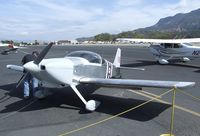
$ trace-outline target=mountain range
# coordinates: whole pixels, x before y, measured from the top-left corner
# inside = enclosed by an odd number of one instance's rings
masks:
[[[143,28],[138,29],[124,32],[117,34],[111,34],[105,33],[99,34],[93,37],[85,38],[80,38],[76,39],[79,41],[84,40],[95,40],[102,41],[113,40],[117,38],[160,38],[164,39],[171,38],[193,38],[200,37],[200,9],[196,9],[198,10],[194,10],[188,13],[179,13],[173,16],[165,17],[167,18],[162,18],[154,25],[149,27]]]
[[[193,31],[200,30],[200,9],[198,9],[185,14],[180,13],[175,15],[176,16],[172,16],[160,19],[156,24],[150,27],[144,28],[145,30],[152,31],[158,31],[177,32],[182,32]]]

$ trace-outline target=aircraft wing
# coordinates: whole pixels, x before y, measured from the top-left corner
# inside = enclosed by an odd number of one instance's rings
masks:
[[[133,42],[137,42],[150,43],[200,43],[200,38],[195,38],[181,39],[142,39],[128,38],[119,38],[115,40],[120,41]]]
[[[2,49],[1,53],[4,54],[8,53],[12,51],[15,51],[19,48],[11,48],[3,50]]]
[[[27,47],[22,47],[11,45],[13,44],[0,44],[0,51],[1,49],[0,53],[3,55],[6,55],[11,52],[17,51],[17,50],[26,48]]]
[[[82,78],[78,81],[81,83],[86,84],[93,84],[108,87],[121,87],[126,88],[141,87],[145,87],[162,88],[171,88],[175,87],[178,88],[182,88],[191,87],[195,85],[195,82],[188,82],[170,81],[164,81],[148,80],[144,80],[126,79],[112,79],[94,78]]]

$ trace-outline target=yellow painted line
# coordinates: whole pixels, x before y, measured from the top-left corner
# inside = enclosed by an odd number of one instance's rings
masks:
[[[29,103],[18,110],[10,113],[0,118],[0,119],[4,119],[14,115],[19,112],[28,107],[37,101],[39,99],[35,99]]]
[[[70,134],[76,132],[89,128],[97,125],[110,120],[122,115],[127,113],[131,111],[141,107],[149,103],[150,102],[154,101],[156,98],[153,98],[149,100],[138,105],[127,110],[122,112],[110,117],[104,119],[91,124],[85,126],[80,128],[69,131],[59,135],[57,136],[65,136]],[[170,90],[165,92],[159,96],[157,97],[161,97],[172,91],[172,89]]]
[[[197,70],[200,66],[198,65],[192,65],[184,63],[176,63],[179,65],[185,66],[194,67],[195,68],[196,66]]]
[[[142,96],[152,99],[154,98],[155,100],[162,103],[171,105],[172,104],[168,102],[160,99],[158,98],[153,97],[149,95],[142,93],[140,93],[140,92],[129,89],[126,89],[129,91]],[[198,117],[200,117],[200,113],[196,112],[186,108],[176,105],[175,104],[175,108],[183,111],[189,113]]]
[[[194,96],[186,92],[179,89],[177,89],[178,91],[194,99],[195,100],[200,101],[200,98]]]

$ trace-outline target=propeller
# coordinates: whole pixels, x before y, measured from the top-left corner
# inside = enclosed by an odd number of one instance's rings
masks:
[[[34,61],[34,63],[38,65],[44,58],[54,43],[52,42],[50,43],[49,44],[49,45],[44,48],[39,55]]]
[[[37,65],[42,61],[50,49],[54,43],[52,42],[47,45],[49,46],[47,46],[42,50],[38,56],[34,61],[33,63]],[[26,78],[32,73],[28,72],[25,72],[22,76],[18,82],[16,86],[16,88],[18,88],[24,80]]]
[[[17,89],[28,75],[31,73],[27,72],[25,73],[24,73],[18,82],[15,88]]]

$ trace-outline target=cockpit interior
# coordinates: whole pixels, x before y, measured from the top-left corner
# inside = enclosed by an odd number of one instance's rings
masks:
[[[183,46],[181,44],[173,43],[161,43],[160,45],[165,48],[182,48]]]

